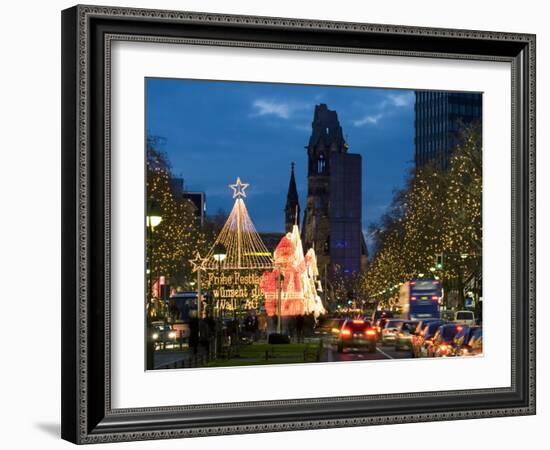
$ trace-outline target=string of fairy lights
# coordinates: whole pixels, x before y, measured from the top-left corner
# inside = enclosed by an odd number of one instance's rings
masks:
[[[418,169],[409,181],[405,189],[397,194],[389,211],[382,220],[384,226],[379,228],[376,233],[377,252],[370,264],[365,278],[366,288],[371,297],[390,296],[396,294],[401,283],[425,273],[446,280],[461,280],[465,273],[475,273],[481,270],[482,223],[481,218],[482,185],[480,132],[475,126],[464,129],[460,145],[455,148],[448,171],[429,165]],[[446,255],[444,267],[436,268],[436,254]]]
[[[481,136],[479,130],[473,127],[466,129],[450,160],[450,169],[444,170],[428,165],[415,171],[403,191],[397,193],[392,204],[375,233],[376,252],[361,280],[365,292],[371,297],[391,292],[401,283],[422,273],[432,274],[443,279],[455,279],[468,272],[473,273],[481,271],[482,215],[481,203],[482,197]],[[234,206],[213,244],[199,227],[190,203],[174,196],[171,187],[171,175],[169,165],[159,152],[153,152],[148,164],[147,185],[148,197],[157,200],[162,211],[162,222],[155,230],[153,240],[155,251],[150,266],[154,274],[163,274],[169,277],[189,278],[191,270],[248,269],[266,270],[273,267],[272,255],[262,241],[249,215],[244,201],[248,184],[238,179],[229,187],[233,190]],[[226,248],[226,258],[220,263],[214,259],[214,250],[219,243]],[[434,271],[436,254],[449,255],[443,268]],[[182,264],[183,260],[192,264]]]
[[[205,234],[201,229],[195,215],[194,206],[188,201],[174,195],[171,184],[172,176],[169,164],[165,157],[154,148],[148,146],[147,183],[147,200],[156,202],[162,214],[162,221],[154,230],[153,234],[149,237],[150,245],[155,249],[149,248],[149,268],[155,276],[162,275],[174,279],[184,280],[191,272],[191,268],[181,262],[187,261],[198,251],[202,250],[206,247],[207,241]]]
[[[245,189],[250,185],[241,182],[238,177],[236,183],[230,186],[233,190],[234,205],[221,231],[205,257],[201,262],[200,268],[204,270],[225,269],[270,269],[273,265],[272,255],[263,243],[250,217],[243,199],[246,197]],[[226,248],[226,257],[220,264],[214,258],[215,250],[220,243]]]

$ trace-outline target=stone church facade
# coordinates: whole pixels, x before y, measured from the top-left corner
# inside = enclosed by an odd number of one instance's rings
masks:
[[[329,110],[325,103],[315,106],[311,137],[307,146],[308,168],[307,178],[308,182],[307,198],[304,213],[302,229],[302,239],[305,250],[314,247],[318,258],[318,267],[322,271],[326,269],[329,275],[333,274],[337,266],[344,275],[349,275],[365,267],[367,260],[367,250],[362,231],[362,155],[349,153],[336,111]],[[286,212],[299,211],[299,207],[290,202],[288,198]],[[294,180],[294,173],[292,172],[291,185]]]

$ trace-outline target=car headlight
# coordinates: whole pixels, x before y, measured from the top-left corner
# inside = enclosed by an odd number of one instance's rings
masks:
[[[153,340],[157,340],[159,336],[158,333],[153,333],[152,336]]]
[[[176,337],[176,332],[172,331],[171,331],[168,336],[169,336],[170,339],[175,339]]]

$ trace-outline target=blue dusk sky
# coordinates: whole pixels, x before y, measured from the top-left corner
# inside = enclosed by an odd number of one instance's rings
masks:
[[[262,83],[167,79],[146,79],[146,128],[149,135],[165,138],[161,150],[168,155],[174,174],[183,178],[185,190],[206,192],[207,214],[215,214],[220,208],[228,213],[233,206],[232,191],[228,186],[239,176],[243,182],[248,183],[246,203],[251,217],[259,231],[283,232],[284,228],[284,214],[291,162],[295,162],[295,173],[301,208],[303,213],[307,191],[307,155],[305,147],[309,140],[315,105],[325,102],[329,109],[336,111],[351,153],[362,154],[362,183],[363,197],[362,222],[365,233],[370,223],[378,221],[391,201],[393,192],[403,186],[406,174],[414,161],[414,91],[386,89]]]

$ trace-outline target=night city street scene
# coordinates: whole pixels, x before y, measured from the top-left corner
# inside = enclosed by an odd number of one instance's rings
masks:
[[[482,237],[482,93],[223,81],[146,78],[146,190],[144,228],[146,250],[145,349],[147,370],[424,358],[479,357],[483,352]]]

